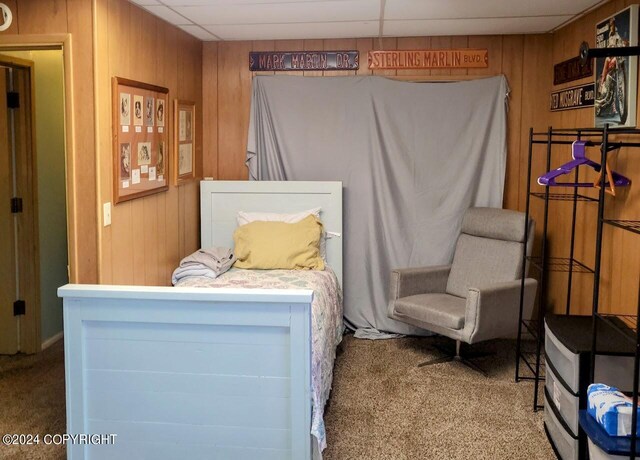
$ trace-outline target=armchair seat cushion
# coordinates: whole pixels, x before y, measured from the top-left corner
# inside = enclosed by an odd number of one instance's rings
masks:
[[[403,318],[411,319],[426,325],[433,324],[452,329],[458,330],[463,328],[465,320],[466,299],[448,294],[440,293],[426,293],[400,298],[394,301],[394,310],[398,319]]]

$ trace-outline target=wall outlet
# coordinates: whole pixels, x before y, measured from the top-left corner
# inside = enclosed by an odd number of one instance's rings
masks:
[[[111,225],[111,204],[112,203],[108,202],[103,204],[103,226],[106,227]]]

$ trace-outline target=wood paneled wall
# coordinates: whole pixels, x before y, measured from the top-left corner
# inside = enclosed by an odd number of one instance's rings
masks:
[[[252,72],[248,70],[248,55],[249,51],[286,50],[315,50],[356,49],[360,51],[361,67],[357,72],[304,72],[305,76],[357,75],[379,75],[403,78],[430,79],[482,77],[505,74],[510,88],[507,141],[508,151],[504,198],[504,207],[511,209],[524,210],[526,201],[526,180],[529,128],[546,129],[550,121],[547,100],[552,83],[553,55],[553,34],[538,35],[425,37],[331,40],[300,40],[204,43],[203,75],[217,84],[204,85],[205,113],[205,126],[213,129],[205,147],[205,175],[226,180],[243,180],[247,178],[247,170],[244,163],[245,157],[250,105]],[[489,56],[489,67],[484,69],[428,70],[391,70],[369,71],[366,60],[368,51],[382,49],[467,48],[488,48]],[[554,285],[553,298],[558,297],[561,287]],[[537,230],[539,247],[542,225]],[[539,223],[542,216],[536,215]]]
[[[171,111],[170,119],[173,123],[173,99],[195,101],[197,114],[202,114],[202,43],[184,32],[153,16],[125,0],[96,0],[96,58],[97,120],[99,173],[98,178],[99,203],[112,202],[111,77],[116,76],[141,81],[168,88]],[[199,183],[195,181],[178,187],[171,185],[168,191],[112,206],[112,225],[107,227],[99,226],[100,283],[111,284],[162,285],[170,284],[171,271],[179,264],[180,258],[199,248]],[[196,152],[200,159],[202,152],[202,123],[196,126]],[[202,175],[202,164],[196,164],[197,175]],[[170,135],[168,148],[172,151],[173,141]]]
[[[9,30],[0,34],[0,42],[20,43],[20,37],[30,37],[34,35],[70,33],[72,37],[72,59],[73,87],[68,96],[72,98],[75,116],[71,124],[76,155],[68,160],[69,192],[74,198],[75,217],[69,228],[72,271],[72,281],[84,283],[99,283],[158,285],[169,285],[171,272],[183,256],[199,247],[199,187],[196,181],[179,187],[171,186],[169,191],[112,206],[112,226],[102,227],[102,204],[112,201],[111,77],[118,76],[168,87],[171,104],[175,97],[196,102],[197,113],[202,114],[202,43],[179,29],[168,24],[125,0],[7,0],[15,21]],[[198,123],[196,130],[196,153],[202,154],[203,124]],[[202,162],[196,165],[198,175],[202,175]]]
[[[586,39],[593,47],[596,22],[631,4],[632,0],[616,0],[607,4],[552,34],[536,35],[430,37],[372,39],[268,41],[204,43],[203,75],[213,83],[204,87],[206,125],[213,129],[205,150],[205,175],[221,179],[242,180],[248,176],[244,163],[253,72],[248,71],[247,55],[250,51],[356,49],[361,52],[361,70],[340,75],[387,75],[393,77],[431,77],[505,74],[511,88],[508,119],[508,154],[504,204],[506,208],[524,210],[526,201],[526,179],[528,151],[528,131],[531,126],[537,131],[545,131],[548,126],[571,128],[593,126],[593,109],[587,109],[550,113],[548,103],[550,90],[587,82],[591,79],[553,87],[553,64],[577,55],[579,43]],[[614,228],[605,228],[601,306],[604,310],[627,313],[635,312],[640,264],[640,237]],[[475,47],[488,49],[490,65],[488,69],[413,71],[369,71],[366,67],[366,52],[373,49],[409,49]],[[569,255],[571,203],[553,202],[550,208],[548,245],[552,256],[565,257]],[[575,257],[593,268],[595,251],[596,205],[579,202]],[[640,219],[640,192],[632,188],[607,201],[609,215],[624,219]],[[590,314],[593,287],[593,276],[586,274],[575,274],[570,311],[576,314]],[[554,311],[563,312],[567,301],[567,273],[555,273],[550,276],[549,302]],[[640,178],[640,152],[624,151],[619,154],[616,167],[632,178]],[[538,223],[536,253],[540,250],[540,236],[542,232],[543,201],[533,198],[531,206],[533,215]],[[536,147],[534,151],[533,178],[545,172],[545,147]],[[570,152],[567,148],[554,150],[553,164],[562,164],[569,158]],[[304,72],[306,76],[337,75],[336,72]]]
[[[73,282],[89,283],[98,282],[98,272],[96,188],[96,168],[94,124],[93,65],[92,27],[92,0],[3,0],[13,11],[13,23],[8,30],[0,33],[0,45],[26,42],[33,43],[28,39],[35,34],[41,37],[53,34],[71,34],[73,38],[73,45],[71,50],[73,87],[66,96],[71,98],[78,115],[67,122],[67,126],[72,132],[72,141],[75,148],[73,157],[67,157],[68,195],[76,217],[69,227],[71,276]]]
[[[248,52],[254,50],[290,50],[359,49],[363,64],[360,70],[349,74],[429,77],[506,74],[511,90],[508,120],[508,160],[504,202],[506,208],[525,209],[528,128],[593,126],[593,110],[585,109],[555,113],[548,111],[548,99],[552,86],[553,64],[574,56],[582,39],[594,44],[595,22],[629,5],[632,0],[614,0],[551,35],[424,37],[369,39],[260,41],[208,43],[204,44],[123,0],[4,0],[14,10],[15,24],[0,37],[19,34],[66,33],[73,34],[73,99],[78,115],[73,124],[73,136],[78,155],[69,166],[72,177],[70,191],[75,198],[78,217],[73,225],[71,247],[78,282],[165,284],[180,257],[198,247],[199,216],[197,183],[171,188],[168,192],[114,206],[111,227],[101,227],[101,203],[111,200],[111,175],[110,78],[115,75],[169,87],[171,98],[193,99],[203,117],[202,129],[198,130],[197,147],[203,149],[202,175],[222,179],[246,179],[245,157],[252,74],[248,69]],[[366,67],[366,51],[377,49],[409,49],[451,47],[480,47],[489,49],[490,68],[474,70],[392,71],[369,71]],[[603,308],[618,311],[635,311],[640,260],[639,237],[609,227],[605,231]],[[576,257],[591,266],[594,259],[595,209],[589,204],[579,204]],[[553,255],[566,255],[569,238],[570,204],[554,203],[550,211],[549,244]],[[614,198],[608,198],[609,215],[632,219],[640,218],[640,202],[636,186]],[[590,311],[592,284],[590,275],[576,275],[571,311],[584,314]],[[615,167],[632,178],[640,177],[640,154],[634,151],[620,152]],[[564,310],[566,273],[551,277],[551,301],[556,311]],[[544,168],[543,151],[536,150],[534,172]],[[533,215],[541,222],[542,204],[532,202]],[[554,163],[564,162],[568,149],[555,154]],[[337,72],[304,72],[308,76],[331,76]]]
[[[523,209],[525,196],[521,183],[526,165],[528,126],[541,121],[542,117],[539,110],[541,92],[546,95],[551,84],[550,72],[539,72],[551,67],[552,36],[548,35],[475,36],[387,38],[383,39],[298,40],[204,43],[203,75],[213,82],[204,86],[205,112],[205,125],[218,131],[207,140],[205,150],[205,175],[228,180],[242,180],[247,178],[247,171],[244,164],[249,116],[252,72],[248,70],[248,52],[253,51],[280,50],[319,50],[356,49],[360,51],[361,66],[357,72],[304,72],[305,76],[364,75],[384,75],[392,77],[440,78],[448,76],[456,77],[506,75],[511,90],[508,119],[508,161],[504,203],[507,208]],[[372,71],[367,68],[367,51],[381,49],[408,49],[453,48],[485,48],[489,50],[489,67],[485,69],[430,70],[382,70]]]
[[[246,180],[247,173],[244,163],[253,72],[248,71],[247,58],[248,51],[285,50],[359,49],[363,64],[359,71],[339,74],[440,77],[444,75],[505,75],[511,88],[508,119],[508,159],[504,204],[506,208],[524,210],[526,197],[526,175],[528,148],[528,130],[545,131],[548,126],[563,127],[593,126],[593,111],[588,109],[551,113],[548,108],[548,99],[552,86],[553,64],[576,55],[579,43],[584,39],[594,44],[594,28],[597,21],[623,8],[631,1],[620,0],[606,5],[553,34],[534,35],[391,38],[380,41],[375,39],[269,41],[204,43],[203,75],[212,82],[204,86],[206,126],[211,129],[205,152],[205,175],[221,179]],[[366,52],[372,49],[409,49],[469,47],[489,48],[489,69],[414,71],[369,71],[364,63]],[[634,311],[640,262],[640,238],[616,229],[606,228],[603,264],[603,308],[626,312]],[[570,204],[553,202],[550,209],[548,245],[552,256],[567,257],[570,238],[569,224],[572,210]],[[590,266],[594,266],[595,205],[580,203],[578,207],[578,220],[575,257]],[[572,313],[586,314],[590,313],[593,279],[592,275],[574,275],[571,306]],[[633,188],[615,199],[608,198],[609,209],[619,218],[640,218],[640,202]],[[557,311],[564,311],[567,295],[567,273],[561,273],[550,276],[550,305]],[[621,152],[618,167],[632,177],[640,177],[640,154]],[[543,205],[541,200],[533,199],[532,212],[538,223],[537,251],[539,252]],[[534,178],[545,171],[544,147],[535,149]],[[569,153],[567,148],[554,153],[554,164],[564,162]],[[305,72],[309,76],[335,75],[335,72]],[[581,82],[573,82],[563,86],[570,86]]]
[[[604,229],[600,304],[602,311],[636,314],[639,281],[640,274],[640,236],[606,225]],[[595,47],[595,27],[596,23],[635,2],[628,0],[614,0],[604,5],[553,34],[552,63],[557,63],[576,55],[579,45],[583,40]],[[607,195],[606,213],[609,218],[639,220],[640,216],[640,149],[622,149],[614,159],[615,169],[631,178],[634,183],[627,190],[619,189],[616,198]],[[576,257],[590,266],[594,266],[597,205],[590,203],[579,203],[578,208],[578,220],[576,236]],[[567,203],[554,203],[550,208],[549,243],[553,254],[567,257],[570,239],[571,205]],[[551,113],[546,110],[545,119],[534,125],[537,130],[545,130],[549,124],[559,128],[594,127],[594,114],[592,108]],[[591,312],[593,277],[589,275],[576,275],[577,283],[572,292],[572,312],[587,314]],[[562,311],[566,301],[566,274],[554,274],[551,278],[551,300],[557,311]],[[553,165],[562,164],[570,159],[570,150],[566,148],[554,153]],[[539,169],[543,168],[544,147],[538,147],[536,165]],[[579,84],[593,82],[591,78],[552,87],[555,90]],[[593,159],[599,158],[599,152],[596,147],[588,152]],[[584,170],[583,178],[593,179],[597,177],[594,173],[588,174]],[[542,213],[543,204],[537,204],[536,212]],[[598,196],[594,191],[586,191],[589,195]],[[636,125],[640,126],[640,117]]]

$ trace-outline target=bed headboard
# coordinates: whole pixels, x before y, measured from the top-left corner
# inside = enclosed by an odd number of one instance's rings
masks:
[[[335,272],[341,286],[343,269],[342,250],[342,182],[290,181],[209,181],[201,181],[201,247],[221,246],[226,247],[233,247],[233,233],[237,226],[237,211],[287,213],[297,212],[316,207],[321,207],[321,218],[326,232],[336,233],[341,236],[329,237],[326,242],[327,263]]]

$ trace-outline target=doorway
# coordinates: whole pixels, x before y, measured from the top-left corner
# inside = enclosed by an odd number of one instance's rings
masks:
[[[31,353],[39,351],[62,337],[62,303],[57,297],[57,288],[68,282],[67,214],[66,198],[64,66],[61,46],[48,48],[0,50],[0,139],[1,180],[0,191],[0,271],[0,354]],[[2,202],[13,204],[3,208]]]

